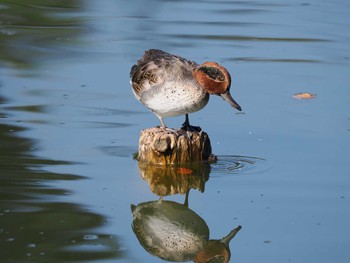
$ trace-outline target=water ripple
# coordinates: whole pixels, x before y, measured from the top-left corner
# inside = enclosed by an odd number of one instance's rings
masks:
[[[257,157],[246,156],[230,155],[218,155],[217,158],[217,162],[212,165],[211,173],[216,174],[229,174],[242,175],[257,174],[262,173],[270,169],[269,163],[265,159]]]
[[[249,57],[238,57],[236,58],[231,58],[225,59],[225,61],[229,61],[246,62],[263,62],[261,63],[267,62],[286,63],[318,63],[322,62],[321,60],[313,59],[292,58],[269,58]]]
[[[190,34],[164,34],[169,37],[173,37],[183,39],[188,39],[209,40],[231,41],[260,41],[264,42],[266,41],[281,42],[331,42],[331,40],[318,38],[293,37],[263,37],[239,35],[214,35],[196,34],[198,35]]]

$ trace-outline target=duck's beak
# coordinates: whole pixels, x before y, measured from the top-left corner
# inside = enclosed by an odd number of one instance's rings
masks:
[[[231,106],[235,108],[239,111],[241,111],[242,110],[240,106],[232,97],[229,91],[228,90],[224,93],[219,95],[224,99],[224,100],[228,102]]]

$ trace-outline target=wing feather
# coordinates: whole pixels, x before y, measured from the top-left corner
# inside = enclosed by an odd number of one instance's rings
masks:
[[[150,49],[145,52],[142,58],[138,60],[137,64],[133,65],[130,72],[131,84],[134,92],[139,98],[143,91],[150,90],[153,86],[157,86],[163,84],[167,80],[171,80],[175,78],[182,78],[181,74],[189,73],[188,68],[194,68],[198,67],[198,64],[194,62],[168,53],[157,49]]]

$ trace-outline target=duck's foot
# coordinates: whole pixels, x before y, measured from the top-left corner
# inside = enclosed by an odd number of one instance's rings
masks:
[[[157,126],[157,128],[159,128],[165,131],[166,132],[173,133],[177,134],[177,130],[170,128],[169,128],[165,126]]]
[[[186,136],[190,139],[191,139],[194,134],[197,133],[197,134],[201,132],[203,130],[198,126],[186,125],[186,123],[185,122],[179,130],[178,129],[178,134],[182,134]]]
[[[180,129],[185,131],[192,132],[198,132],[202,131],[201,127],[197,126],[193,126],[188,124],[185,122]]]

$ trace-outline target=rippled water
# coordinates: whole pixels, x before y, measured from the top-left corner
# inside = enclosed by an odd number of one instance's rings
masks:
[[[226,176],[229,174],[243,175],[247,175],[251,174],[256,175],[260,173],[265,173],[270,169],[269,164],[266,160],[256,157],[241,156],[227,155],[221,155],[217,157],[218,159],[216,163],[211,164],[212,169],[211,170],[212,173],[220,174]]]
[[[77,1],[0,1],[0,258],[2,262],[63,262],[72,261],[95,262],[162,262],[159,258],[150,254],[150,248],[141,245],[131,226],[133,222],[132,207],[149,202],[156,204],[161,195],[164,200],[176,202],[183,213],[168,214],[163,209],[165,225],[175,223],[188,212],[210,229],[210,239],[221,239],[240,224],[242,228],[230,245],[233,262],[347,262],[350,255],[347,228],[350,220],[349,139],[350,124],[349,83],[350,4],[346,1],[210,1]],[[209,134],[214,154],[218,155],[218,162],[206,166],[168,170],[140,167],[133,158],[141,129],[159,125],[158,119],[133,98],[129,82],[129,69],[148,48],[158,48],[199,62],[216,60],[230,71],[233,81],[231,89],[234,97],[244,110],[238,114],[219,98],[211,97],[209,104],[201,111],[190,115],[191,123],[198,125]],[[166,118],[167,126],[180,128],[184,117]],[[314,99],[298,100],[292,95],[303,92],[317,94]]]

